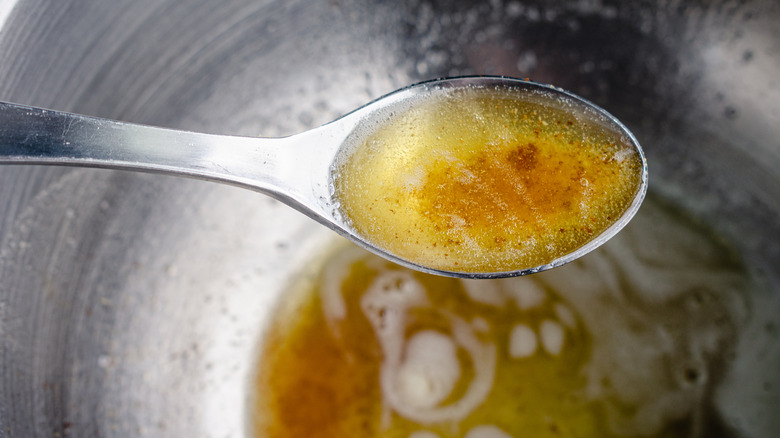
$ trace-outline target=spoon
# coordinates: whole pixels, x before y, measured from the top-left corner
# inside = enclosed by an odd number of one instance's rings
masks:
[[[535,273],[572,261],[601,245],[617,233],[636,213],[647,190],[647,165],[639,143],[623,124],[604,110],[581,98],[558,88],[527,81],[498,77],[463,77],[426,82],[393,92],[335,121],[315,129],[284,138],[255,138],[206,134],[146,126],[39,108],[0,102],[0,163],[80,166],[132,170],[177,175],[230,184],[264,193],[298,210],[369,250],[394,262],[425,272],[463,278],[500,278]],[[370,232],[359,231],[342,207],[338,192],[341,169],[359,143],[365,143],[372,133],[395,117],[439,97],[463,90],[475,90],[496,88],[529,95],[553,102],[582,118],[582,114],[625,139],[638,158],[637,184],[625,209],[600,234],[567,252],[544,261],[537,266],[509,266],[489,271],[445,268],[409,257],[376,242]]]

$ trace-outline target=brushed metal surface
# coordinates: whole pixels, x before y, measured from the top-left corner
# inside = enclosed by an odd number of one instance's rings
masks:
[[[140,123],[219,134],[282,136],[318,126],[399,87],[434,77],[468,74],[503,74],[555,84],[594,101],[626,123],[644,146],[650,169],[650,190],[679,203],[735,245],[769,295],[780,294],[780,91],[780,7],[776,1],[619,1],[615,0],[450,2],[416,0],[408,2],[226,0],[222,2],[157,0],[17,0],[0,5],[0,100]],[[117,171],[29,166],[0,167],[0,437],[105,436],[245,436],[248,381],[262,331],[273,303],[308,259],[329,243],[331,234],[297,212],[252,192],[190,180]],[[777,399],[757,400],[752,417],[735,419],[746,437],[777,429]],[[768,347],[763,361],[780,361],[777,348]]]

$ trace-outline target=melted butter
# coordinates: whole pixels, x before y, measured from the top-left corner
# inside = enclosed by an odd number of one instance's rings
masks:
[[[281,301],[262,345],[252,416],[255,436],[282,438],[340,437],[455,438],[478,436],[475,431],[494,428],[511,437],[585,438],[636,437],[670,438],[720,436],[724,431],[714,395],[718,393],[744,328],[744,310],[754,295],[741,262],[719,239],[651,199],[632,225],[602,248],[564,267],[532,276],[499,280],[461,280],[410,271],[352,246],[338,248],[324,256]],[[400,382],[398,393],[416,383],[405,402],[420,405],[410,409],[393,402],[382,382],[384,373],[401,370],[392,357],[409,362],[410,346],[422,334],[434,332],[451,340],[456,347],[457,373],[437,355],[420,359],[448,370],[440,377],[457,379],[442,398],[423,400],[429,382],[424,373]],[[435,412],[461,403],[480,376],[476,365],[487,357],[473,357],[470,341],[486,347],[475,351],[496,351],[487,396],[452,418],[433,420]],[[388,308],[366,306],[366,298],[384,290]],[[388,317],[375,325],[368,312]],[[458,330],[470,333],[459,339]],[[773,367],[760,372],[774,374]]]
[[[540,344],[532,358],[513,360],[507,348],[500,348],[494,380],[503,383],[493,386],[490,392],[491,403],[481,403],[461,421],[425,424],[386,412],[379,383],[383,351],[369,322],[361,315],[360,300],[377,276],[393,271],[408,272],[369,254],[365,255],[349,265],[349,273],[340,286],[350,317],[331,327],[322,311],[321,289],[315,290],[310,301],[292,306],[296,309],[295,323],[276,325],[268,338],[264,354],[271,359],[264,364],[258,384],[258,393],[262,395],[254,421],[258,437],[384,437],[407,437],[422,430],[435,433],[437,437],[458,437],[478,426],[496,423],[513,436],[552,438],[576,436],[602,438],[604,425],[597,406],[590,405],[575,392],[584,388],[586,378],[578,371],[590,350],[590,340],[581,327],[566,328],[566,350],[557,355],[546,354]],[[417,333],[431,330],[451,336],[452,328],[444,315],[450,312],[468,320],[480,317],[492,327],[480,336],[507,343],[512,327],[521,321],[534,327],[555,318],[554,309],[561,299],[551,295],[541,306],[521,314],[515,309],[480,306],[468,299],[459,280],[417,273],[414,278],[424,286],[434,307],[419,307],[412,309],[405,337],[407,341]],[[463,397],[475,375],[473,362],[461,348],[459,354],[462,377],[441,404],[450,405]]]
[[[360,144],[336,172],[335,192],[344,213],[355,229],[378,247],[411,262],[436,269],[459,272],[507,272],[544,265],[583,246],[612,225],[629,208],[641,184],[642,161],[629,138],[571,106],[551,98],[503,88],[467,88],[433,98],[394,117]]]

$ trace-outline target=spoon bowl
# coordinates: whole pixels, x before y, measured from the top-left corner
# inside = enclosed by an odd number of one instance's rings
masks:
[[[426,272],[462,278],[493,278],[523,275],[546,270],[573,260],[595,249],[617,233],[636,213],[647,191],[647,163],[638,141],[622,123],[601,108],[577,96],[555,87],[522,80],[499,77],[466,77],[431,81],[411,86],[389,94],[335,121],[304,133],[282,138],[260,138],[214,135],[146,126],[8,103],[0,103],[0,164],[41,164],[123,169],[177,175],[230,184],[264,193],[300,211],[369,250],[402,265]],[[496,87],[533,95],[558,105],[624,137],[637,154],[640,163],[638,183],[630,203],[608,227],[582,245],[539,265],[484,272],[444,269],[411,260],[375,243],[371,236],[357,230],[352,221],[343,211],[335,183],[340,176],[336,168],[353,153],[355,148],[389,120],[436,97],[456,90],[491,88]]]

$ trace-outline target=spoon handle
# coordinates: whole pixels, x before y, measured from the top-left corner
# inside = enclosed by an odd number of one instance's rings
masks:
[[[43,164],[122,169],[188,176],[194,178],[228,183],[252,189],[274,197],[311,215],[311,210],[318,210],[312,200],[322,198],[325,188],[312,183],[313,173],[320,177],[322,169],[311,169],[314,156],[306,151],[314,141],[321,143],[328,138],[313,131],[286,138],[259,138],[213,135],[140,125],[45,109],[0,102],[0,164]],[[328,154],[328,148],[321,149],[316,155]]]

